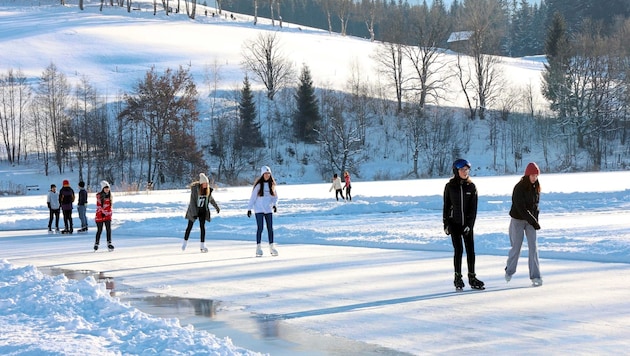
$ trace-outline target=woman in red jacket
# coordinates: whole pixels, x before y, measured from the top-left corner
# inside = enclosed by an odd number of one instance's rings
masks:
[[[104,224],[106,229],[107,246],[109,251],[113,251],[114,247],[111,241],[111,230],[112,208],[113,203],[109,183],[104,180],[100,182],[101,187],[101,191],[96,194],[96,202],[97,206],[95,220],[97,226],[97,230],[95,239],[94,250],[98,250],[101,235]]]

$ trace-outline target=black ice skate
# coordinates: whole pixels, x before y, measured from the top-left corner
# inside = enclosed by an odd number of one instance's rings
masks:
[[[476,289],[482,290],[485,289],[484,284],[485,283],[481,281],[476,278],[476,274],[474,273],[468,273],[469,283],[471,287],[471,288]]]
[[[457,291],[459,291],[463,290],[464,284],[461,273],[459,273],[455,272],[454,285]]]

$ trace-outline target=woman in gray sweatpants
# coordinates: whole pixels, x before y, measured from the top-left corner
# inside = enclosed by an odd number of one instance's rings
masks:
[[[526,168],[524,175],[514,188],[512,198],[512,206],[509,213],[511,217],[509,229],[509,234],[511,246],[505,270],[505,278],[508,283],[511,279],[512,275],[516,272],[519,257],[525,234],[528,245],[528,255],[529,275],[533,286],[538,286],[542,285],[542,280],[540,272],[537,245],[537,230],[541,229],[538,221],[539,211],[540,185],[538,179],[540,171],[536,163],[530,162]]]

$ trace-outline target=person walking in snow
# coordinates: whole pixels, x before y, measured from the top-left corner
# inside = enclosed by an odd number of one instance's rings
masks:
[[[453,176],[446,185],[444,191],[443,220],[444,230],[447,235],[451,235],[451,238],[454,249],[454,267],[455,273],[454,284],[457,290],[461,290],[464,286],[462,275],[462,259],[464,246],[466,250],[468,273],[468,278],[471,289],[484,289],[484,283],[476,278],[475,267],[474,235],[473,231],[477,213],[478,195],[475,184],[472,181],[469,176],[471,165],[466,159],[458,159],[452,164]]]
[[[114,250],[114,246],[112,244],[111,227],[111,223],[113,211],[113,201],[109,183],[104,180],[100,182],[101,191],[96,194],[96,212],[95,221],[97,226],[97,230],[95,238],[94,251],[98,251],[103,226],[105,226],[106,232],[107,246],[110,251]]]
[[[537,242],[537,231],[541,228],[538,220],[539,212],[539,203],[541,187],[538,178],[540,170],[535,162],[530,162],[525,169],[524,175],[514,187],[512,197],[512,205],[509,213],[510,217],[509,233],[511,248],[509,252],[505,270],[505,276],[506,282],[509,282],[516,271],[523,241],[525,235],[527,239],[528,247],[528,254],[529,276],[533,286],[538,286],[542,285],[542,280],[539,265]]]
[[[345,200],[345,197],[343,196],[341,180],[336,173],[335,173],[332,180],[332,184],[329,190],[329,192],[335,189],[335,196],[337,201],[339,201],[339,196],[341,196],[342,200]]]
[[[75,200],[75,194],[74,190],[70,186],[69,180],[64,180],[63,185],[59,193],[59,201],[60,203],[64,221],[64,229],[61,234],[73,234],[73,221],[72,217],[73,203]]]
[[[77,205],[77,209],[81,223],[81,229],[77,230],[80,232],[88,232],[88,223],[86,215],[86,208],[88,196],[87,190],[85,188],[85,181],[80,181],[78,185],[80,189],[79,194]]]
[[[209,252],[205,245],[205,223],[206,221],[210,222],[211,220],[209,205],[213,206],[219,215],[220,209],[213,197],[211,196],[213,190],[209,185],[209,178],[203,173],[199,173],[199,180],[191,183],[190,187],[191,191],[189,204],[185,216],[188,221],[188,224],[185,232],[184,241],[182,245],[182,250],[183,252],[186,248],[190,233],[196,219],[199,219],[200,235],[200,249],[202,253]]]
[[[51,183],[50,189],[47,195],[47,206],[49,210],[49,214],[48,231],[52,233],[52,227],[53,217],[55,220],[55,225],[57,234],[59,230],[60,204],[59,195],[56,189],[56,185]]]
[[[351,179],[349,174],[348,171],[344,171],[344,175],[345,185],[344,187],[346,195],[346,199],[350,201],[352,200],[351,195]]]
[[[273,221],[273,213],[277,212],[277,204],[278,198],[276,190],[276,183],[271,173],[271,169],[267,166],[261,167],[261,176],[255,180],[248,206],[247,216],[251,218],[252,212],[252,208],[255,212],[255,216],[257,224],[256,243],[257,243],[256,256],[259,257],[263,255],[261,245],[263,226],[263,218],[266,224],[270,252],[272,256],[277,256],[278,252],[274,242]]]

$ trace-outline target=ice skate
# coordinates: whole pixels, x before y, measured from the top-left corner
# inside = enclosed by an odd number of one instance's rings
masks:
[[[535,278],[531,279],[532,282],[532,286],[536,287],[541,286],[542,286],[543,282],[541,278]]]
[[[200,251],[203,253],[207,253],[208,251],[208,250],[205,245],[206,244],[202,242],[200,245]]]
[[[262,247],[261,249],[261,244],[257,244],[256,253],[256,257],[261,257],[263,254]]]
[[[484,284],[485,283],[481,281],[476,278],[476,274],[474,273],[468,273],[469,283],[471,287],[471,288],[476,289],[482,290],[485,289]]]
[[[187,240],[184,240],[182,244],[181,249],[183,251],[185,251],[187,246]]]
[[[457,291],[459,291],[463,290],[464,284],[461,273],[459,273],[455,272],[454,285]]]
[[[272,256],[278,256],[278,251],[277,251],[275,243],[272,243],[269,245],[270,253]]]
[[[99,244],[97,243],[95,244],[94,245],[94,251],[96,252],[98,250],[99,246]]]
[[[114,246],[110,243],[108,243],[108,247],[107,245],[109,251],[112,252],[114,250]]]

